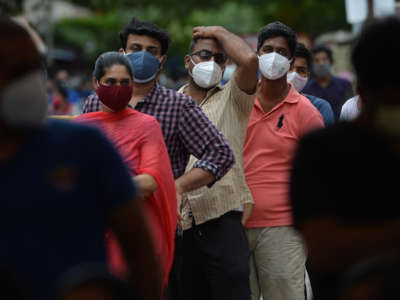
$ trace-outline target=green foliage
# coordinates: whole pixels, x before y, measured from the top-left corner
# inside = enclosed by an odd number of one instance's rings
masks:
[[[123,24],[128,21],[134,16],[142,20],[150,21],[165,29],[170,33],[172,40],[168,55],[182,58],[187,53],[187,49],[190,42],[193,27],[201,25],[221,25],[238,34],[254,34],[264,25],[270,22],[278,20],[288,25],[298,32],[305,32],[316,35],[322,32],[339,29],[348,28],[345,18],[345,11],[344,0],[331,0],[327,1],[313,0],[250,0],[246,1],[232,0],[227,1],[215,0],[204,0],[200,1],[190,0],[154,0],[150,2],[146,0],[76,0],[69,1],[90,8],[96,13],[90,18],[64,20],[56,24],[56,46],[76,45],[83,49],[87,61],[93,61],[98,54],[105,51],[116,50],[120,47],[118,34]]]

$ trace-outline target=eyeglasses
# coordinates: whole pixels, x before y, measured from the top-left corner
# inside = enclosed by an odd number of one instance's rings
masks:
[[[215,63],[220,64],[222,64],[226,62],[227,58],[225,54],[223,53],[212,53],[211,51],[203,49],[204,50],[201,50],[191,54],[191,56],[195,55],[199,57],[201,61],[210,61],[213,56],[214,58]]]

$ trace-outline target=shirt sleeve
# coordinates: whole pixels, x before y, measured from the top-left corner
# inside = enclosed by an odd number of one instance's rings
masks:
[[[86,113],[100,111],[101,109],[100,101],[96,93],[94,93],[90,95],[84,100],[82,113],[84,114]]]
[[[96,180],[96,186],[97,188],[99,205],[103,208],[107,217],[117,208],[128,202],[133,200],[137,194],[137,190],[131,177],[119,154],[112,144],[97,129],[91,129],[94,133],[91,139],[88,138],[86,142],[88,150],[90,149],[89,154],[91,158],[91,162],[95,167],[96,173],[92,175]]]
[[[227,93],[222,97],[229,97],[234,105],[236,106],[239,111],[245,114],[250,115],[251,112],[254,105],[255,99],[255,93],[251,95],[250,95],[243,91],[239,88],[233,75],[232,77],[228,82],[225,87],[223,93]]]
[[[200,168],[213,174],[216,178],[218,180],[224,176],[234,164],[235,160],[233,152],[225,138],[222,134],[212,123],[198,106],[189,98],[187,98],[186,102],[182,109],[183,109],[179,123],[179,130],[180,138],[190,154],[197,158],[198,160],[193,167]]]
[[[335,119],[333,111],[329,103],[326,101],[321,108],[321,111],[320,111],[323,117],[325,126],[327,126],[331,125],[335,123]]]
[[[301,126],[301,135],[299,136],[303,136],[308,133],[316,129],[323,128],[324,126],[325,128],[323,119],[321,113],[313,106],[309,106],[302,112],[303,116],[304,117],[299,119],[303,120],[300,122]],[[310,105],[312,105],[311,102]]]

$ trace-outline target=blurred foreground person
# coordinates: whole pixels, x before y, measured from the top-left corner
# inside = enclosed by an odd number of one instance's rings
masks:
[[[169,272],[172,264],[174,249],[174,237],[177,220],[177,201],[173,175],[168,154],[159,124],[154,117],[139,112],[128,107],[132,92],[133,73],[129,59],[123,54],[116,52],[107,52],[97,58],[94,71],[93,85],[102,103],[102,111],[83,114],[74,120],[98,127],[113,143],[123,158],[131,176],[133,177],[142,193],[156,247],[156,251],[162,267],[163,279],[163,287],[167,284]],[[110,232],[108,241],[110,248],[110,263],[114,271],[121,275],[126,275],[126,267],[118,247],[118,243]]]
[[[295,223],[305,237],[309,250],[309,259],[314,272],[313,283],[316,299],[336,299],[337,285],[343,274],[349,267],[366,259],[393,251],[399,254],[400,246],[400,214],[398,208],[399,189],[397,173],[400,167],[400,77],[396,75],[400,65],[398,59],[386,64],[376,57],[385,47],[384,56],[395,57],[400,51],[400,45],[393,37],[400,35],[400,19],[393,17],[377,21],[366,27],[355,42],[352,54],[352,61],[358,80],[358,90],[363,102],[361,113],[354,122],[342,122],[324,130],[317,131],[305,137],[300,143],[294,163],[291,182],[291,195],[294,211]]]
[[[54,293],[54,300],[140,300],[130,289],[126,281],[114,277],[110,274],[105,265],[90,265],[83,265],[73,268],[60,276],[58,279]]]
[[[306,251],[302,238],[293,227],[292,210],[289,199],[289,178],[293,153],[301,137],[306,133],[316,128],[323,127],[322,116],[307,98],[298,93],[293,85],[287,83],[287,74],[293,61],[297,42],[295,33],[292,29],[280,22],[273,22],[263,27],[259,32],[257,49],[259,56],[259,65],[262,74],[256,96],[256,100],[250,116],[244,150],[244,166],[246,179],[255,202],[253,211],[245,225],[251,253],[250,268],[250,283],[252,300],[267,299],[297,300],[304,299],[305,292],[304,287]]]
[[[31,299],[48,299],[57,277],[62,273],[74,266],[89,262],[105,263],[104,230],[108,226],[115,232],[125,255],[133,275],[142,299],[160,300],[161,296],[160,277],[152,243],[135,186],[119,155],[108,141],[96,130],[78,125],[55,122],[46,123],[47,98],[39,53],[26,30],[8,19],[0,19],[1,36],[0,61],[2,68],[0,75],[0,188],[3,207],[0,214],[1,226],[0,261],[6,262],[9,269],[18,276]]]

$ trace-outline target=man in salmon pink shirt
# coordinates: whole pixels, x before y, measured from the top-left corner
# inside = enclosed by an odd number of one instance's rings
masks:
[[[293,153],[300,138],[309,131],[324,126],[322,116],[309,100],[297,92],[293,85],[287,83],[286,75],[290,68],[297,42],[295,31],[278,21],[264,26],[259,33],[257,49],[259,56],[259,63],[261,74],[256,100],[249,120],[244,151],[244,158],[245,176],[255,202],[255,207],[246,225],[246,232],[249,242],[251,254],[250,268],[251,272],[250,281],[252,300],[259,300],[261,295],[263,299],[286,300],[296,300],[305,298],[304,287],[306,252],[301,236],[293,229],[292,210],[289,200],[289,180]]]

